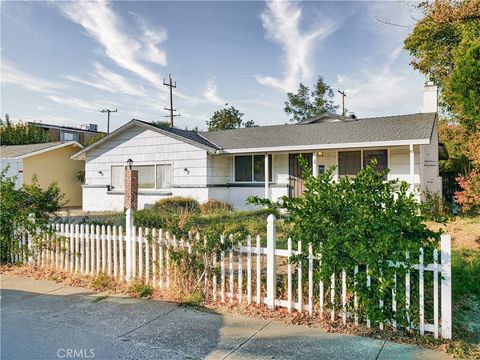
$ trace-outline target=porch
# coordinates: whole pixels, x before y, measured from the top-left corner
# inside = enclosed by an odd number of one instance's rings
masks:
[[[306,151],[276,151],[260,153],[242,153],[211,156],[207,159],[208,169],[208,187],[212,190],[208,197],[230,202],[235,208],[245,208],[245,199],[251,195],[261,196],[274,201],[283,196],[300,196],[304,190],[301,168],[298,161],[301,155],[305,158],[314,176],[323,173],[332,166],[336,167],[333,174],[334,180],[338,180],[341,176],[353,176],[373,159],[377,159],[377,166],[379,170],[387,168],[391,170],[385,180],[397,179],[408,182],[412,189],[420,190],[420,145],[411,144],[399,146],[355,148],[322,148]]]

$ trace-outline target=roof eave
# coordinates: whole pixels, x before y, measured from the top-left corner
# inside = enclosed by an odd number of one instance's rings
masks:
[[[220,154],[229,154],[252,153],[278,152],[293,151],[310,151],[334,149],[358,148],[375,147],[407,146],[408,145],[425,145],[430,144],[430,139],[413,139],[411,140],[379,141],[373,142],[343,143],[324,144],[302,145],[279,146],[273,147],[243,148],[227,148],[217,153]]]
[[[163,135],[168,136],[202,149],[206,151],[211,154],[215,154],[217,149],[208,146],[170,132],[162,129],[158,127],[136,119],[132,119],[132,120],[122,126],[106,136],[100,140],[96,142],[76,153],[72,155],[71,159],[80,160],[84,160],[86,156],[85,154],[103,143],[107,142],[113,137],[121,133],[129,128],[133,126],[137,126],[157,132]]]
[[[14,157],[16,159],[22,159],[27,158],[33,156],[39,155],[43,153],[58,149],[64,147],[73,145],[83,149],[84,146],[76,141],[71,141],[65,142],[60,144],[35,151],[22,155]]]

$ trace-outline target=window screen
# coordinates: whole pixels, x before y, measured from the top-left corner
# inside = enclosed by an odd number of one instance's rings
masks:
[[[388,153],[386,149],[381,149],[383,150],[364,150],[363,153],[363,166],[366,167],[372,160],[376,159],[377,161],[376,169],[377,171],[381,171],[387,168],[388,166]]]
[[[235,157],[235,181],[240,182],[251,182],[252,180],[252,157],[253,156],[250,155],[246,156],[239,156]]]
[[[144,189],[155,188],[155,165],[142,165],[138,166],[132,166],[132,170],[137,170],[138,172],[138,188],[140,189]]]
[[[263,155],[254,155],[253,166],[254,164],[254,181],[264,182],[265,180],[265,156]],[[272,179],[272,155],[269,155],[269,180],[271,183]]]
[[[112,166],[111,169],[111,184],[112,188],[117,189],[123,189],[124,187],[124,166]]]
[[[157,165],[156,172],[157,189],[167,189],[172,187],[173,181],[173,172],[172,165],[170,164],[164,164],[160,165]]]
[[[352,176],[356,175],[361,168],[361,151],[342,151],[338,153],[338,163],[339,175],[348,175]]]

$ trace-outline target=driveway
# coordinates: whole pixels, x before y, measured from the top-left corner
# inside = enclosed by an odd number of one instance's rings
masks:
[[[1,359],[69,359],[73,358],[104,359],[277,359],[430,359],[438,360],[450,358],[446,354],[413,346],[395,344],[390,342],[355,336],[326,333],[322,330],[241,316],[222,315],[179,306],[175,303],[96,294],[82,288],[68,287],[51,281],[27,279],[1,275]]]

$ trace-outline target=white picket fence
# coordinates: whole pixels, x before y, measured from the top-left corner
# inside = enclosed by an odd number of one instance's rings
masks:
[[[347,276],[354,276],[358,271],[358,267],[340,272],[341,292],[336,291],[336,275],[332,274],[330,288],[326,288],[321,281],[314,290],[313,270],[315,261],[321,261],[320,255],[314,253],[312,246],[308,246],[308,264],[293,264],[288,262],[288,258],[302,253],[302,245],[300,241],[295,244],[288,238],[287,249],[278,249],[276,245],[275,218],[270,214],[267,223],[267,247],[261,247],[261,238],[257,236],[253,245],[250,236],[237,246],[206,259],[213,268],[219,268],[219,280],[215,271],[202,275],[214,301],[265,304],[272,310],[278,307],[325,316],[328,310],[331,321],[339,320],[345,323],[351,320],[358,325],[360,317],[357,296],[353,293],[353,307],[347,300]],[[19,246],[30,251],[18,255],[18,260],[34,262],[38,265],[68,272],[93,275],[104,273],[117,279],[128,281],[133,278],[138,278],[155,287],[169,288],[177,275],[172,269],[171,249],[184,249],[191,253],[193,242],[200,241],[200,235],[191,236],[187,239],[178,239],[162,229],[137,228],[133,225],[131,213],[127,213],[127,230],[125,234],[122,227],[111,226],[59,224],[53,224],[55,236],[44,239],[43,243],[36,246],[29,236],[22,236]],[[413,270],[418,272],[418,283],[419,318],[417,326],[412,320],[412,327],[418,329],[420,333],[431,332],[437,339],[440,333],[442,338],[450,339],[452,335],[451,291],[451,239],[449,235],[442,235],[440,262],[436,248],[433,253],[434,263],[424,265],[422,248],[418,263]],[[433,325],[425,322],[425,290],[433,292]],[[284,298],[279,298],[277,291],[277,277],[281,266],[283,274],[286,266],[287,287]],[[409,272],[405,279],[406,303],[407,309],[411,304],[411,277]],[[424,272],[433,272],[433,289],[424,289]],[[307,271],[308,293],[303,292],[303,271]],[[396,292],[392,291],[392,310],[396,312]],[[295,271],[297,290],[293,289],[293,278]],[[367,286],[371,286],[372,280],[367,276]],[[370,320],[366,318],[366,326],[371,327]],[[389,325],[398,327],[393,320]],[[384,329],[384,324],[379,324],[380,329]],[[383,300],[378,307],[384,307]]]

